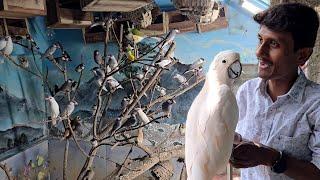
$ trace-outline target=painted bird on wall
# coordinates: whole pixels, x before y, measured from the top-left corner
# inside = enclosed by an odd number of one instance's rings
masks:
[[[186,125],[185,158],[188,180],[211,180],[213,176],[222,171],[226,166],[231,154],[235,130],[238,120],[238,108],[235,96],[231,90],[231,86],[234,79],[240,76],[242,70],[241,66],[239,53],[228,50],[229,51],[223,51],[217,54],[210,66],[205,80],[205,84],[193,102],[188,112]]]

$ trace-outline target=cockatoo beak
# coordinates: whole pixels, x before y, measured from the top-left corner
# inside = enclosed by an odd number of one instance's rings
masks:
[[[233,79],[238,78],[241,74],[242,70],[242,66],[239,60],[237,60],[228,67],[228,74],[229,78]]]
[[[45,100],[49,100],[49,97],[46,97]]]

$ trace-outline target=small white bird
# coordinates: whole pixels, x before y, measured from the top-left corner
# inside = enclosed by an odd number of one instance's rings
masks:
[[[240,54],[232,51],[223,51],[216,55],[209,68],[204,85],[200,92],[194,100],[188,112],[186,124],[185,147],[185,160],[188,179],[193,180],[211,180],[213,176],[222,171],[226,166],[231,154],[235,131],[238,120],[238,108],[236,99],[230,87],[235,77],[239,77],[241,71]],[[232,77],[229,71],[234,72]]]
[[[70,101],[69,103],[65,108],[65,109],[61,115],[61,117],[66,117],[71,115],[75,108],[76,107],[74,106],[79,104],[75,101]]]
[[[174,29],[170,31],[165,38],[163,43],[161,44],[160,49],[162,49],[168,45],[170,45],[173,41],[175,38],[176,34],[180,32],[178,29]]]
[[[187,86],[188,84],[186,77],[184,77],[184,76],[177,73],[177,75],[176,73],[173,77],[173,79],[176,79],[180,84],[185,85]]]
[[[103,79],[105,78],[105,73],[102,69],[98,67],[95,67],[91,69],[91,70],[96,77]]]
[[[136,108],[134,109],[137,114],[136,116],[139,121],[140,119],[140,121],[145,123],[146,124],[150,122],[149,118],[148,117],[143,111],[141,108]]]
[[[166,94],[166,89],[165,88],[158,85],[156,85],[155,88],[160,94],[160,96],[165,96]]]
[[[187,70],[182,74],[188,74],[186,73],[192,72],[196,73],[202,69],[203,65],[205,62],[206,61],[202,58],[199,58],[199,59],[192,63],[188,69],[189,70]]]
[[[109,61],[108,59],[108,63],[112,71],[115,70],[115,71],[119,69],[118,64],[118,62],[114,55],[108,55]]]
[[[94,82],[98,87],[101,87],[103,83],[103,78],[101,78],[95,77]],[[102,87],[102,91],[103,90],[106,92],[108,92],[108,90],[105,85]]]
[[[53,98],[55,97],[50,96],[44,99],[47,100],[49,102],[49,106],[50,114],[52,122],[52,126],[55,126],[57,123],[57,117],[58,117],[60,112],[59,110],[59,106],[55,99]]]
[[[99,65],[100,66],[102,66],[104,63],[104,61],[99,51],[100,50],[95,50],[94,53],[94,59],[95,63]]]
[[[155,64],[160,67],[162,68],[166,68],[167,64],[168,65],[173,61],[169,58],[167,58],[161,57]]]
[[[134,77],[141,81],[142,81],[143,77],[144,79],[144,74],[143,74],[139,72],[135,73]]]
[[[13,50],[13,45],[12,38],[9,36],[4,37],[7,38],[7,42],[5,47],[3,50],[2,48],[2,52],[6,55],[11,55],[11,54]]]
[[[52,44],[50,47],[47,48],[44,54],[42,54],[41,59],[43,59],[53,56],[53,55],[58,48],[61,48],[59,44],[57,43]]]
[[[6,46],[8,39],[9,36],[5,36],[7,37],[1,37],[0,40],[0,50],[3,50]]]
[[[120,83],[112,76],[108,76],[110,77],[107,77],[107,81],[106,82],[109,88],[110,89],[112,90],[110,91],[114,91],[118,89],[124,89]]]

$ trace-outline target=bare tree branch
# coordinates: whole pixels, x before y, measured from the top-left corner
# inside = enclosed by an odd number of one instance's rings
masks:
[[[183,158],[184,156],[184,146],[179,147],[179,148],[168,151],[157,153],[153,154],[151,157],[147,158],[146,158],[142,161],[140,166],[135,168],[135,169],[139,169],[139,171],[129,171],[120,177],[120,180],[126,180],[133,179],[137,177],[154,166],[155,165],[160,162],[172,159],[173,158]]]
[[[14,180],[14,178],[11,173],[7,166],[5,165],[7,164],[1,164],[0,162],[0,167],[5,173],[8,179],[9,180]]]

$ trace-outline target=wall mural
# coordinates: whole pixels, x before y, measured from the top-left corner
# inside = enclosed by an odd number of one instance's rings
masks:
[[[14,154],[28,147],[39,140],[44,137],[44,127],[42,122],[45,117],[46,108],[43,100],[44,98],[44,94],[43,81],[41,77],[42,69],[42,63],[39,59],[40,56],[35,52],[33,57],[32,51],[27,48],[31,48],[31,42],[25,36],[8,36],[1,38],[0,43],[6,45],[1,49],[0,78],[0,150],[1,158]],[[11,45],[13,45],[12,49],[8,50]],[[12,39],[13,43],[9,40],[7,40],[8,38]],[[33,51],[38,51],[35,47]]]

